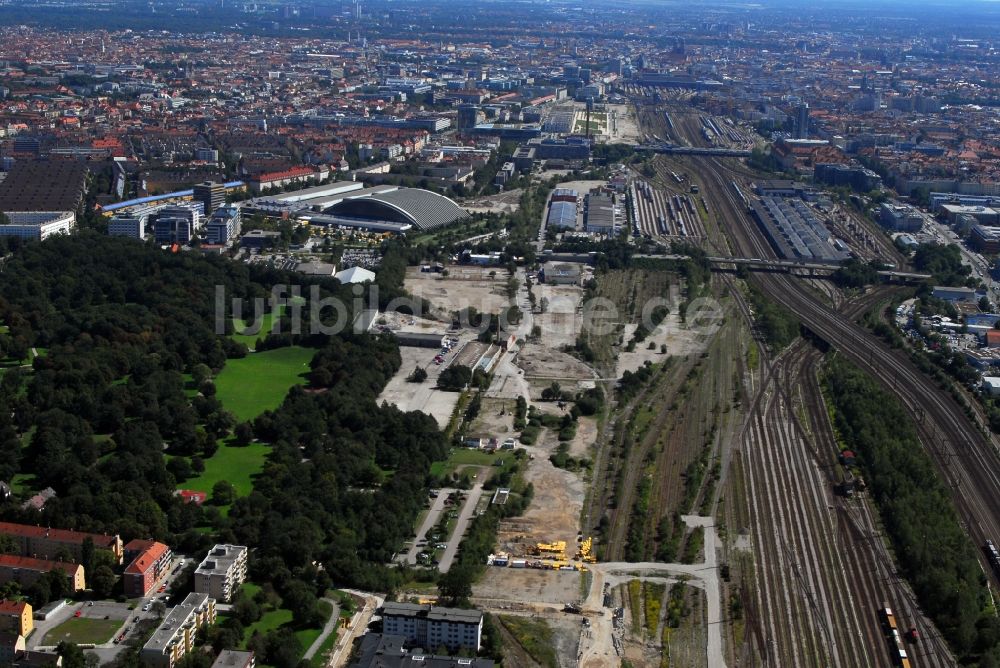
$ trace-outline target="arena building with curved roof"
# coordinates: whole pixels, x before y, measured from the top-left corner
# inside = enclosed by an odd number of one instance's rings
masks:
[[[419,230],[428,230],[450,224],[469,217],[468,213],[447,197],[426,190],[409,188],[396,188],[383,186],[345,194],[343,198],[322,211],[325,215],[356,219],[410,224]]]

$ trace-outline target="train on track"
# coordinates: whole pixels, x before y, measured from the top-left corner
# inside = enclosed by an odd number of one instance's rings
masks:
[[[1000,576],[1000,552],[992,540],[986,540],[984,547],[984,551],[992,567],[997,575]]]
[[[882,622],[886,632],[886,638],[892,654],[894,665],[900,668],[912,668],[912,663],[909,658],[900,633],[895,615],[891,607],[884,603],[881,612]],[[907,634],[909,638],[916,639],[916,632],[915,628],[911,628]]]

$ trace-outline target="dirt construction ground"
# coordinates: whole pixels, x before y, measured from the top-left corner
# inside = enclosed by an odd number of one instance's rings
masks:
[[[554,571],[548,570],[499,568],[487,568],[484,576],[473,586],[474,594],[477,598],[510,601],[528,601],[536,603],[563,604],[579,600],[580,596],[580,573],[575,571]]]
[[[588,380],[594,378],[594,373],[586,364],[566,353],[556,350],[552,350],[548,346],[534,343],[527,343],[517,357],[517,365],[524,370],[525,377],[530,380],[539,379],[543,381],[558,380],[562,383],[565,380]],[[546,386],[550,383],[546,382],[542,386]]]
[[[463,267],[453,266],[448,269],[450,275],[444,278],[441,274],[420,272],[419,267],[408,267],[404,286],[414,297],[427,299],[435,308],[434,317],[444,317],[453,312],[470,306],[483,313],[498,313],[507,306],[506,283],[508,276],[507,271],[475,267]],[[495,277],[490,277],[490,271],[495,271]]]
[[[616,367],[616,377],[621,378],[625,371],[635,371],[647,361],[654,363],[663,362],[665,355],[660,352],[661,345],[666,345],[666,355],[682,357],[702,352],[711,340],[707,332],[714,331],[714,327],[704,328],[682,323],[678,314],[674,311],[667,315],[657,328],[641,342],[637,343],[633,352],[621,351]],[[626,342],[630,341],[638,325],[630,324],[625,327],[624,338]],[[651,342],[654,346],[653,350],[648,349]]]
[[[574,286],[537,284],[532,286],[532,291],[539,306],[546,300],[546,310],[542,313],[532,313],[533,323],[541,328],[543,341],[549,348],[557,348],[575,343],[583,321],[579,309],[583,294],[582,287]]]
[[[527,510],[522,516],[502,521],[498,535],[501,551],[509,552],[514,556],[527,556],[529,547],[539,542],[566,541],[566,557],[572,559],[576,552],[580,518],[585,492],[585,484],[580,474],[557,468],[548,459],[555,451],[557,440],[548,438],[544,432],[539,438],[540,446],[526,448],[533,457],[527,469],[526,478],[534,487],[534,496]]]

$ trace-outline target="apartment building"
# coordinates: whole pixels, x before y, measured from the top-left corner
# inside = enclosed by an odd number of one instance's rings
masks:
[[[86,589],[83,567],[78,564],[10,555],[0,555],[0,583],[15,582],[23,588],[29,587],[46,574],[52,571],[60,571],[64,573],[68,581],[69,591],[74,592]]]
[[[206,594],[219,601],[228,602],[246,579],[247,548],[243,546],[224,544],[217,544],[209,552],[195,572],[194,585],[194,591]]]
[[[30,604],[22,601],[0,600],[0,632],[14,633],[23,636],[28,636],[33,629],[33,625],[32,608]]]
[[[216,616],[215,600],[205,594],[193,592],[186,597],[183,602],[169,610],[163,621],[143,647],[140,653],[140,659],[143,665],[149,668],[173,668],[183,656],[194,649],[195,641],[198,630],[214,623]]]
[[[18,546],[20,555],[40,559],[54,559],[60,550],[65,550],[78,562],[82,560],[83,545],[88,538],[92,541],[95,550],[108,552],[117,564],[123,563],[124,549],[123,543],[118,535],[96,534],[4,522],[0,522],[0,534],[13,538]]]
[[[212,664],[211,668],[255,668],[255,654],[251,651],[223,650]]]
[[[164,575],[168,574],[173,554],[171,550],[167,545],[155,541],[141,540],[136,539],[128,543],[125,547],[125,555],[126,561],[130,561],[123,574],[123,581],[124,593],[130,597],[143,597],[149,595]]]
[[[383,634],[403,636],[406,642],[424,647],[447,647],[449,651],[468,649],[479,651],[483,625],[483,613],[477,610],[458,609],[406,603],[386,602],[383,608]]]

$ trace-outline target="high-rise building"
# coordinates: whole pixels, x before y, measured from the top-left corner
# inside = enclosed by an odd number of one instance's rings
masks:
[[[485,116],[478,106],[473,104],[463,104],[458,107],[457,118],[457,129],[462,130],[471,129],[477,125],[483,120]]]
[[[808,104],[804,103],[799,106],[797,110],[796,125],[795,129],[796,133],[796,138],[805,139],[809,137],[809,108]]]
[[[222,183],[208,181],[195,185],[193,189],[193,198],[195,201],[202,202],[204,206],[204,215],[208,216],[219,207],[225,204],[225,189]]]

